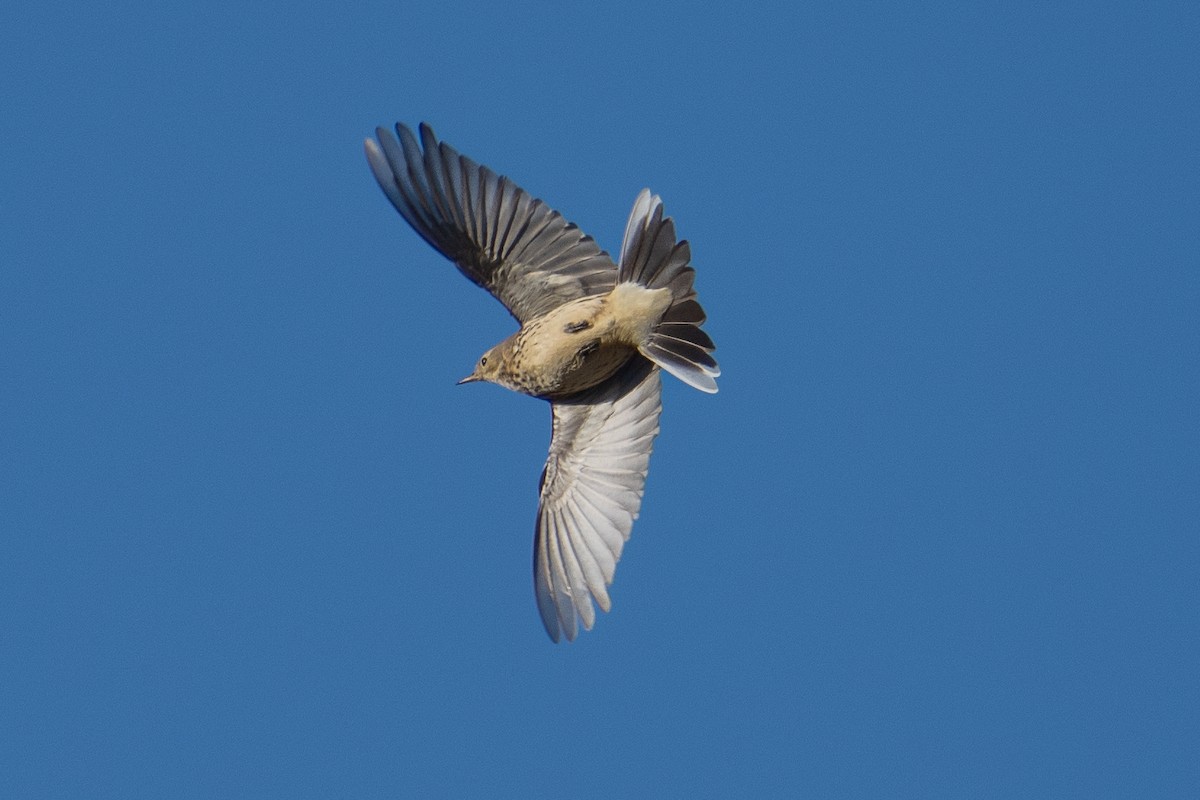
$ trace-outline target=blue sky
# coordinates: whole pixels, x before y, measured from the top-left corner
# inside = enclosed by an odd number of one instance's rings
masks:
[[[0,9],[0,375],[0,793],[7,797],[1195,797],[1200,791],[1199,573],[1200,565],[1200,149],[1196,4],[783,4],[747,6],[481,4],[15,4]],[[548,642],[533,604],[530,557],[537,484],[550,432],[545,404],[490,386],[454,386],[480,353],[513,330],[509,316],[404,226],[369,175],[361,140],[394,120],[431,122],[442,138],[540,196],[614,251],[636,192],[651,186],[690,242],[724,375],[711,398],[670,380],[643,510],[612,587],[614,611],[569,647]]]

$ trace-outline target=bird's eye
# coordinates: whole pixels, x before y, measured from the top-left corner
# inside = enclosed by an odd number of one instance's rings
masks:
[[[485,356],[480,359],[480,365],[482,366],[486,366],[487,364],[487,357]]]

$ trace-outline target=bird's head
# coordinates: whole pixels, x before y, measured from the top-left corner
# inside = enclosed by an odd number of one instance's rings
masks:
[[[460,380],[458,384],[462,384],[480,381],[498,383],[499,373],[503,360],[502,354],[499,352],[500,346],[492,348],[483,354],[477,362],[472,373]]]

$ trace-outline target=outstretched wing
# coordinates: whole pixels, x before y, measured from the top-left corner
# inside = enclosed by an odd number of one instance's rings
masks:
[[[653,442],[659,430],[661,384],[659,368],[636,355],[614,377],[592,390],[553,405],[553,431],[549,455],[542,478],[534,551],[535,590],[541,618],[550,637],[557,642],[563,634],[569,641],[577,638],[579,618],[588,630],[596,619],[591,597],[606,612],[611,607],[606,587],[612,581],[616,564],[639,511]]]
[[[376,128],[378,140],[366,139],[366,155],[377,182],[402,216],[429,244],[455,263],[468,278],[495,295],[521,323],[573,299],[608,292],[615,284],[617,270],[610,256],[578,227],[510,181],[438,141],[429,125],[420,124],[420,143],[409,128],[397,122],[399,141],[385,128]]]

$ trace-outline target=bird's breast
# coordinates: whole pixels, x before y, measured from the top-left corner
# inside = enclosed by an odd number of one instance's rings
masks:
[[[607,305],[607,296],[584,298],[567,303],[540,317],[527,321],[514,338],[505,371],[505,383],[510,387],[527,394],[550,398],[564,397],[594,387],[613,375],[635,352],[634,348],[619,339],[617,327]]]

